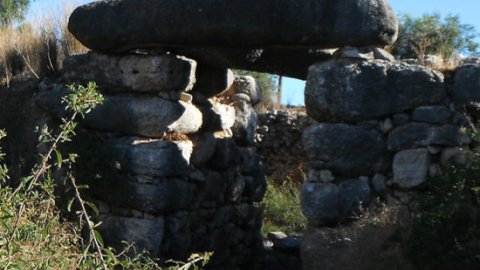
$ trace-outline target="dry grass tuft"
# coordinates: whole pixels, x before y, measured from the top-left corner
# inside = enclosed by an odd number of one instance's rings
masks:
[[[60,64],[65,57],[74,54],[83,53],[88,50],[77,40],[73,36],[67,29],[68,19],[69,15],[73,9],[73,4],[65,3],[63,9],[63,11],[40,16],[36,18],[34,23],[24,23],[17,27],[0,28],[0,84],[4,84],[8,87],[13,76],[32,77],[39,78],[54,73],[60,68]]]

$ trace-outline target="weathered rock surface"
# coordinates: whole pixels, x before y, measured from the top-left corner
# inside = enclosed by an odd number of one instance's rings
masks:
[[[192,90],[192,93],[199,93],[207,97],[212,97],[221,93],[225,91],[230,88],[234,80],[234,76],[232,71],[226,68],[216,68],[200,63],[197,65],[195,79],[196,77],[196,82]]]
[[[115,179],[96,179],[91,183],[95,188],[92,189],[92,194],[97,198],[102,200],[112,207],[131,209],[137,210],[141,212],[155,215],[159,215],[184,210],[191,206],[195,197],[196,186],[191,183],[186,182],[179,179],[167,179],[160,183],[139,183],[135,176],[122,175],[118,174]]]
[[[409,65],[404,63],[393,63],[379,60],[371,61],[338,60],[314,65],[309,69],[309,74],[305,91],[305,102],[308,114],[318,121],[362,121],[397,113],[423,105],[435,104],[442,100],[446,95],[445,87],[443,83],[443,75],[431,69],[420,66]]]
[[[377,172],[382,172],[388,167],[387,162],[388,155],[386,142],[380,133],[363,127],[344,124],[318,124],[309,128],[304,132],[303,139],[303,143],[309,160],[312,167],[319,170],[326,169],[331,170],[334,174],[350,176],[371,175]]]
[[[402,189],[410,189],[418,187],[424,184],[427,180],[429,171],[430,161],[430,155],[427,149],[413,149],[409,150],[405,150],[397,153],[394,158],[393,163],[393,178],[392,183]]]
[[[79,7],[71,15],[68,27],[75,37],[88,47],[96,51],[113,53],[124,52],[132,49],[164,46],[183,47],[202,46],[258,48],[276,46],[290,47],[305,46],[331,48],[349,45],[358,46],[376,44],[390,44],[395,41],[397,33],[397,20],[387,1],[381,0],[369,0],[359,1],[341,0],[333,2],[328,0],[313,0],[303,1],[300,5],[297,0],[264,1],[248,0],[233,0],[228,2],[220,0],[165,0],[152,2],[148,0],[119,0],[96,2]]]
[[[177,54],[186,56],[208,64],[213,67],[224,68],[231,68],[245,70],[249,70],[292,77],[304,80],[307,78],[308,71],[308,67],[315,63],[330,60],[334,51],[331,49],[305,48],[295,48],[277,47],[256,49],[244,48],[209,48],[169,48],[169,50]]]
[[[473,64],[465,65],[459,68],[456,73],[455,78],[455,82],[453,87],[452,96],[454,102],[458,107],[462,108],[462,106],[468,105],[472,102],[480,102],[480,64]]]
[[[191,90],[195,82],[196,62],[187,58],[171,55],[144,55],[134,54],[128,55],[110,56],[94,53],[69,56],[64,62],[62,73],[62,77],[67,81],[74,82],[84,82],[93,81],[100,85],[105,91],[114,92],[136,91],[141,92],[182,91],[187,91]]]
[[[251,145],[254,143],[255,135],[257,124],[257,115],[251,104],[240,100],[235,102],[235,120],[234,124],[232,128],[234,139],[241,145]]]
[[[464,145],[469,143],[471,141],[470,137],[462,132],[460,128],[452,125],[448,125],[436,126],[424,123],[417,123],[413,122],[397,128],[389,134],[388,145],[389,150],[396,151],[421,147],[425,147],[433,145],[450,146]]]
[[[414,121],[425,122],[435,124],[446,124],[452,120],[453,112],[448,108],[444,106],[425,106],[423,107],[419,107],[415,109],[412,114],[412,118]]]
[[[163,217],[148,219],[129,217],[110,216],[102,215],[97,218],[103,223],[99,228],[100,231],[104,240],[111,246],[117,250],[122,250],[126,247],[121,241],[126,241],[129,243],[133,243],[136,248],[137,252],[148,251],[153,256],[158,256],[160,251],[160,243],[162,242],[164,235],[164,226],[165,222]]]
[[[172,132],[189,134],[198,131],[202,125],[202,113],[194,105],[180,101],[175,102],[154,96],[143,95],[134,97],[130,95],[124,94],[125,95],[105,96],[103,104],[96,107],[82,122],[82,123],[91,128],[98,130],[110,132],[117,132],[137,136],[142,136],[160,138],[164,136],[166,132]],[[47,111],[57,117],[63,117],[66,115],[65,110],[65,105],[61,101],[63,96],[68,93],[68,89],[62,88],[57,90],[41,92],[38,96],[38,104]]]
[[[191,141],[161,141],[139,140],[128,138],[124,139],[114,140],[100,147],[104,147],[111,155],[111,160],[112,164],[117,170],[136,175],[143,175],[156,177],[171,176],[180,176],[187,175],[189,171],[190,158],[193,150],[193,145]]]
[[[343,181],[338,185],[331,183],[312,183],[308,182],[303,185],[301,196],[302,212],[311,224],[318,225],[329,225],[334,224],[347,218],[352,217],[361,205],[370,203],[371,197],[371,191],[368,182],[368,178],[361,177],[361,178]]]
[[[251,76],[237,76],[239,77],[235,77],[232,87],[232,92],[236,93],[237,94],[246,94],[250,99],[251,104],[254,106],[260,102],[261,96],[261,90],[255,79]]]

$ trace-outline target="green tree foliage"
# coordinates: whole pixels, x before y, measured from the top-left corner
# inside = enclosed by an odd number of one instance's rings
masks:
[[[23,18],[27,10],[31,0],[0,0],[0,27],[5,27],[10,25],[14,22]]]
[[[425,55],[429,54],[441,56],[446,60],[458,53],[473,55],[478,54],[479,44],[474,40],[478,35],[472,25],[465,24],[461,24],[459,16],[448,15],[443,19],[440,14],[427,14],[420,18],[414,18],[409,15],[403,15],[399,16],[399,38],[393,46],[393,54],[402,59],[407,58],[416,58],[423,62]]]

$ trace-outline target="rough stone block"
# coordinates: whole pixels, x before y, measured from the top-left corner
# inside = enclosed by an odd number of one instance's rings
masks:
[[[444,106],[425,106],[421,107],[415,108],[412,114],[412,119],[415,121],[430,123],[435,124],[445,124],[449,123],[452,119],[453,113],[450,109]]]
[[[463,133],[459,127],[451,125],[436,126],[424,123],[409,123],[394,130],[389,134],[388,145],[389,150],[396,151],[421,147],[426,147],[434,145],[449,146],[455,146],[468,144],[471,140],[469,136]]]
[[[148,0],[119,0],[94,2],[77,8],[70,17],[68,27],[75,37],[88,47],[97,51],[115,53],[128,51],[132,49],[167,46],[172,47],[242,47],[257,48],[278,46],[283,47],[301,47],[332,48],[349,45],[358,46],[376,44],[390,44],[395,41],[397,34],[397,20],[388,2],[383,0],[368,0],[362,1],[338,0],[334,2],[326,0],[306,0],[299,6],[297,0],[280,0],[275,2],[251,0],[232,0],[227,3],[217,0],[195,0],[186,2],[175,0],[152,1]]]
[[[337,175],[351,176],[370,175],[385,171],[388,167],[388,153],[386,145],[386,141],[380,133],[364,127],[344,124],[318,124],[306,129],[303,136],[303,144],[309,160],[310,166],[315,169],[322,170],[326,169]]]
[[[404,189],[410,189],[418,187],[422,185],[427,181],[428,177],[430,162],[430,157],[429,153],[427,149],[413,149],[409,150],[405,150],[397,153],[394,158],[393,163],[393,178],[392,183],[398,187]]]
[[[179,91],[187,91],[191,90],[195,82],[195,78],[196,62],[186,58],[173,55],[141,55],[137,54],[117,55],[105,55],[91,52],[86,54],[69,56],[65,61],[61,76],[66,80],[72,82],[84,82],[93,81],[110,92],[123,92],[127,91],[142,92]]]
[[[160,215],[178,211],[183,211],[191,207],[196,187],[195,185],[175,178],[168,178],[161,182],[147,184],[138,182],[135,176],[127,176],[119,174],[115,178],[109,179],[96,179],[91,182],[91,193],[96,197],[102,200],[112,207],[139,210],[137,211],[155,215]]]
[[[424,105],[428,105],[437,103],[447,96],[442,74],[431,69],[425,67],[400,63],[393,63],[380,60],[370,61],[336,60],[310,66],[305,93],[305,102],[308,114],[320,122],[328,121],[363,121],[386,116]]]
[[[316,225],[331,225],[343,220],[351,217],[359,210],[360,206],[369,204],[371,197],[371,191],[368,182],[368,178],[362,177],[360,178],[343,181],[338,185],[331,183],[312,183],[308,182],[303,185],[301,197],[302,212],[311,224]]]
[[[455,76],[455,80],[452,93],[452,98],[456,106],[462,109],[464,105],[468,105],[473,102],[480,102],[480,64],[470,64],[462,66],[458,69]]]
[[[129,243],[133,243],[138,253],[147,250],[151,255],[155,257],[159,256],[162,241],[164,237],[164,219],[161,217],[153,219],[148,219],[129,217],[123,217],[106,215],[98,216],[98,220],[102,221],[102,225],[98,228],[106,244],[113,247],[117,250],[122,250],[126,247],[121,241],[126,241]]]
[[[168,132],[173,132],[183,134],[187,134],[197,132],[200,128],[202,124],[202,113],[194,105],[180,101],[174,101],[163,99],[155,96],[115,95],[113,96],[105,96],[103,104],[98,106],[90,113],[85,118],[82,123],[91,128],[102,131],[113,132],[129,135],[162,138]],[[61,101],[68,92],[67,88],[56,89],[56,90],[41,92],[38,96],[38,103],[43,109],[57,117],[66,117],[65,106]]]
[[[234,76],[232,71],[226,68],[217,68],[208,66],[204,64],[199,63],[196,69],[196,82],[192,90],[192,93],[199,93],[206,97],[212,97],[222,93],[231,87],[234,81]]]

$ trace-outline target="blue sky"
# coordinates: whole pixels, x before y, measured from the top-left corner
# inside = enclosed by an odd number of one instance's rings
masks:
[[[479,33],[480,29],[480,21],[479,17],[480,7],[480,0],[389,0],[396,14],[405,13],[417,17],[427,13],[429,14],[437,12],[444,16],[450,14],[455,15],[459,15],[463,24],[472,24]],[[68,3],[73,7],[85,3],[92,2],[92,0],[37,0],[32,3],[28,18],[32,20],[44,14],[48,14],[52,12],[56,13],[63,10],[63,6]],[[286,78],[284,82],[282,97],[282,104],[300,105],[304,104],[303,97],[304,82],[296,79]],[[480,43],[480,38],[477,39]]]

